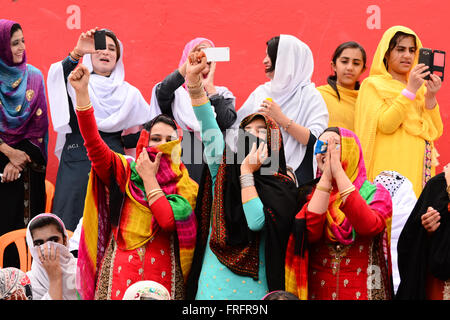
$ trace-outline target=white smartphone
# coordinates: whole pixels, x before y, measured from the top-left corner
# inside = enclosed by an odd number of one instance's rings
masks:
[[[205,52],[207,59],[208,62],[212,61],[216,62],[225,61],[230,61],[230,48],[228,47],[216,47],[212,48],[205,48],[201,50]]]

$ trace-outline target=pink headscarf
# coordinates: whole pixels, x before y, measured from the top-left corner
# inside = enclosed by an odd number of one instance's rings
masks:
[[[186,44],[183,51],[182,56],[179,63],[179,67],[184,64],[184,63],[187,59],[190,52],[194,47],[203,42],[208,42],[210,43],[212,47],[214,47],[214,43],[210,40],[205,38],[199,37],[192,40]]]

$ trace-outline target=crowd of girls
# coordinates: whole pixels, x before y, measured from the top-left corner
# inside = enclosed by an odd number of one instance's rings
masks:
[[[19,257],[7,250],[0,272],[0,294],[2,299],[168,299],[185,300],[302,299],[331,300],[450,299],[450,257],[449,203],[450,167],[436,175],[437,155],[435,143],[444,130],[436,96],[442,85],[441,79],[417,61],[421,40],[411,29],[399,25],[385,30],[369,67],[364,46],[351,40],[338,46],[331,58],[332,75],[318,88],[311,80],[314,69],[313,52],[296,36],[281,34],[269,39],[263,62],[268,81],[256,87],[243,104],[237,106],[235,96],[227,87],[216,85],[215,74],[220,71],[214,62],[208,62],[202,49],[216,46],[210,39],[197,37],[185,45],[178,67],[153,87],[149,104],[137,88],[125,81],[124,46],[115,33],[106,29],[106,50],[94,50],[95,28],[82,33],[67,57],[51,65],[47,79],[48,107],[43,74],[26,61],[24,31],[17,22],[0,19],[0,156],[2,209],[0,234],[27,227],[26,240],[34,262],[26,274],[15,268]],[[55,152],[59,160],[52,213],[44,213],[49,116],[49,109],[57,139]],[[369,77],[360,82],[364,70],[370,69]]]

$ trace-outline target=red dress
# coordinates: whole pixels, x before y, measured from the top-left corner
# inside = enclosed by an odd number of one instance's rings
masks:
[[[317,214],[307,210],[308,204],[303,207],[306,213],[308,241],[311,245],[309,251],[308,286],[308,298],[314,300],[358,300],[391,299],[391,289],[385,255],[383,249],[382,234],[386,227],[383,217],[375,210],[370,208],[358,192],[352,192],[340,208],[352,224],[357,234],[353,243],[349,245],[344,245],[337,242],[331,242],[324,235],[326,214]]]
[[[137,281],[150,280],[158,282],[165,286],[171,294],[172,299],[180,298],[182,294],[183,279],[180,268],[180,264],[175,253],[174,242],[175,218],[171,206],[166,197],[161,197],[149,207],[153,213],[153,223],[157,224],[155,236],[144,245],[134,250],[121,250],[118,245],[121,235],[120,224],[118,232],[114,228],[112,234],[117,234],[117,239],[111,235],[105,255],[101,263],[95,291],[95,299],[105,299],[120,300],[129,286]],[[108,148],[98,133],[92,108],[85,111],[77,111],[80,129],[85,139],[85,145],[93,168],[105,185],[109,185],[114,158],[118,156]],[[124,175],[125,171],[113,172],[119,182],[127,179],[120,179],[120,175]],[[132,205],[132,199],[125,197],[124,206]],[[127,219],[122,213],[121,223]],[[124,189],[124,185],[119,187]]]

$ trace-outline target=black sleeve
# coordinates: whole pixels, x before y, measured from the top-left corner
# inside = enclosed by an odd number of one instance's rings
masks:
[[[216,120],[218,124],[221,131],[223,131],[231,127],[234,123],[237,117],[237,114],[235,110],[235,99],[229,98],[224,98],[222,95],[216,94],[209,97],[211,103],[214,107],[215,111],[217,115]]]
[[[314,145],[317,139],[314,135],[310,132],[309,140],[306,146],[306,151],[303,159],[300,165],[295,172],[299,186],[314,179],[313,165],[314,151]]]
[[[155,92],[158,103],[162,113],[171,116],[173,119],[172,104],[175,96],[174,93],[185,81],[184,77],[180,73],[177,68],[176,70],[167,76],[161,83],[157,85]]]
[[[124,145],[124,147],[128,149],[135,148],[136,148],[138,140],[139,140],[140,136],[140,132],[138,132],[136,133],[130,134],[122,136],[122,141]]]
[[[78,63],[79,62],[74,63],[68,55],[62,62],[64,77],[67,84],[67,79],[70,73],[77,67]]]

